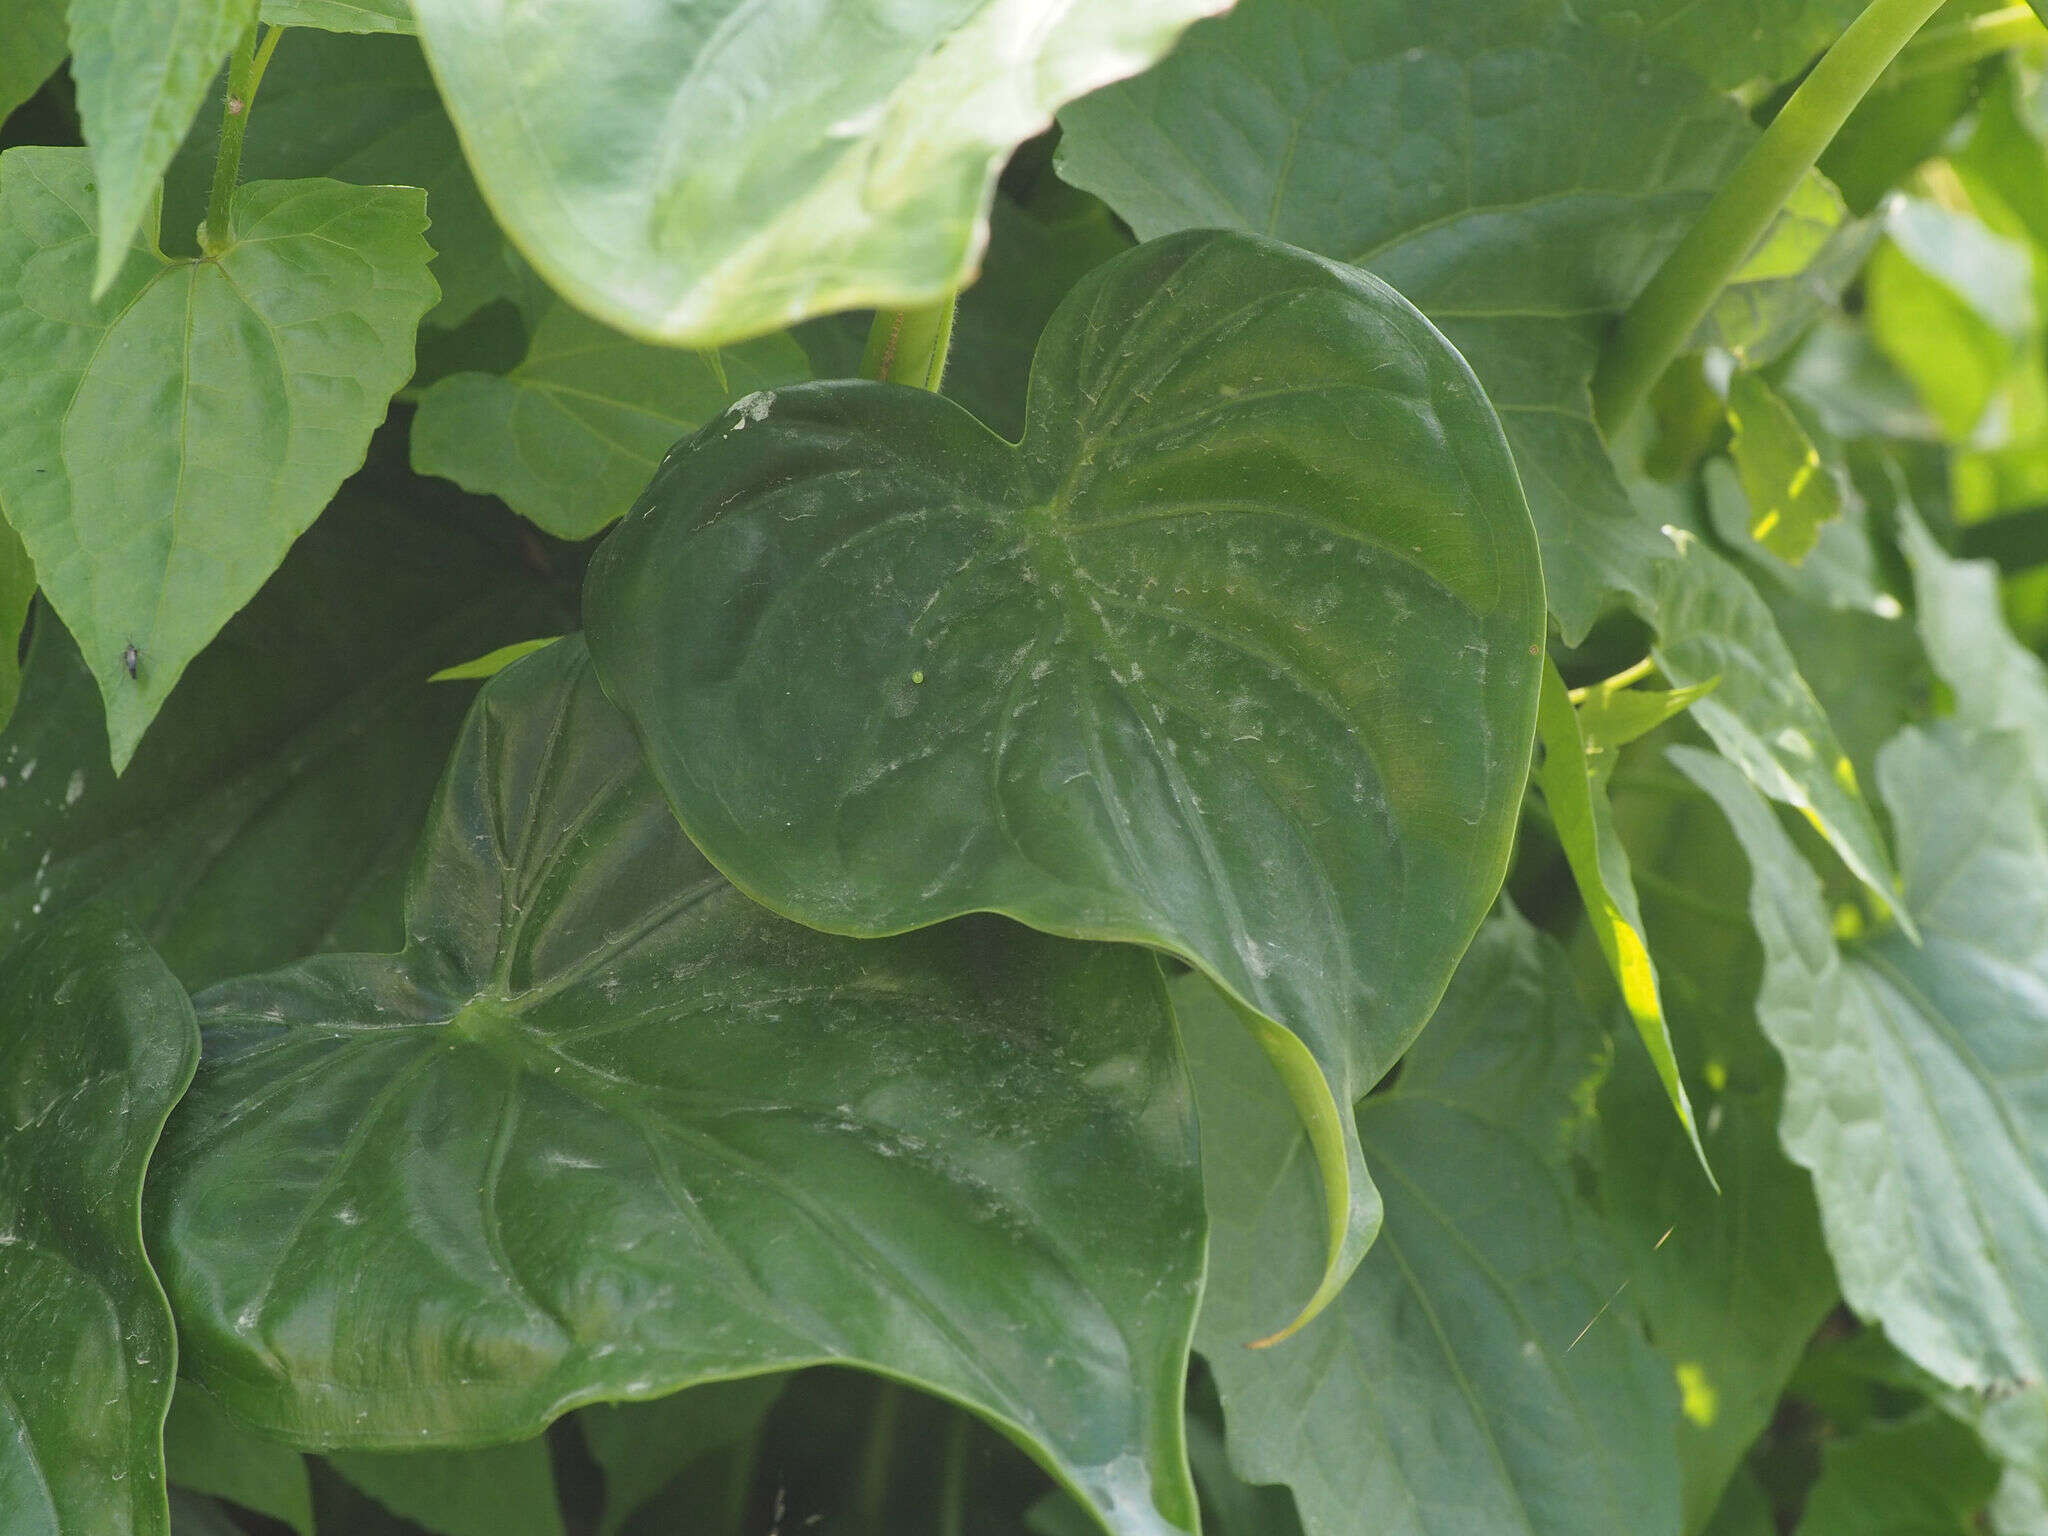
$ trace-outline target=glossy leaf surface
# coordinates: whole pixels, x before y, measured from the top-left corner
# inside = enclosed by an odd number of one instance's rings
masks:
[[[151,1177],[151,1235],[187,1341],[186,1369],[244,1419],[297,1444],[366,1449],[466,1445],[530,1435],[567,1408],[812,1362],[863,1364],[953,1397],[1003,1425],[1123,1534],[1193,1528],[1178,1414],[1203,1241],[1191,1101],[1153,960],[1131,949],[1070,944],[987,919],[885,944],[828,939],[768,915],[730,889],[684,839],[575,641],[561,640],[487,684],[452,761],[413,876],[403,954],[324,957],[202,994],[209,1057]]]
[[[173,261],[139,247],[98,304],[87,295],[94,240],[90,164],[82,150],[13,149],[0,158],[0,498],[34,561],[45,593],[76,638],[105,700],[112,761],[121,769],[190,661],[260,586],[362,458],[391,395],[412,371],[414,328],[435,297],[419,192],[317,181],[246,183],[234,197],[233,243],[207,261]]]
[[[678,345],[717,346],[839,309],[929,303],[964,282],[980,253],[995,174],[1012,147],[1045,127],[1066,100],[1146,67],[1197,17],[1217,10],[1223,0],[1136,0],[1112,6],[1076,6],[1049,0],[961,0],[940,6],[897,0],[654,3],[650,0],[414,0],[422,40],[479,179],[506,229],[549,283],[583,310],[630,334]]]
[[[8,1530],[28,1536],[164,1536],[168,1525],[161,1429],[171,1398],[177,1355],[172,1315],[143,1248],[140,1215],[144,1171],[165,1119],[192,1075],[199,1041],[186,995],[147,946],[103,908],[51,924],[0,962],[0,1317],[0,1510]]]
[[[1269,1315],[1282,1278],[1311,1271],[1318,1257],[1301,1237],[1303,1207],[1314,1199],[1299,1138],[1273,1078],[1192,977],[1175,988],[1200,1092],[1213,1251],[1199,1339],[1222,1392],[1233,1462],[1248,1480],[1290,1485],[1308,1536],[1356,1536],[1364,1516],[1384,1536],[1517,1532],[1548,1536],[1667,1536],[1677,1530],[1677,1478],[1671,1438],[1674,1396],[1623,1306],[1601,1310],[1622,1280],[1593,1214],[1578,1201],[1558,1166],[1583,1130],[1608,1047],[1574,992],[1557,947],[1510,914],[1484,928],[1394,1085],[1358,1106],[1359,1125],[1387,1202],[1385,1229],[1343,1295],[1295,1339],[1268,1351],[1245,1351],[1234,1342]]]
[[[1206,233],[1156,242],[1097,268],[1071,292],[1040,342],[1023,445],[1013,448],[950,403],[921,391],[866,384],[815,385],[744,400],[678,452],[592,563],[586,609],[593,655],[689,833],[742,889],[812,927],[864,935],[899,932],[974,910],[998,911],[1055,934],[1142,942],[1183,956],[1283,1030],[1273,1048],[1315,1058],[1289,1067],[1328,1182],[1332,1267],[1318,1302],[1354,1258],[1372,1220],[1340,1108],[1377,1081],[1421,1026],[1498,885],[1530,754],[1543,599],[1533,534],[1500,430],[1464,364],[1409,307],[1374,280],[1261,239]]]
[[[428,684],[427,674],[505,640],[564,624],[567,606],[522,562],[503,518],[479,521],[473,508],[399,491],[368,475],[347,487],[272,579],[192,668],[124,777],[110,770],[98,691],[68,635],[47,611],[39,615],[25,679],[25,707],[0,738],[0,953],[55,914],[92,897],[123,907],[184,983],[193,988],[320,950],[397,947],[405,867],[468,700],[467,690]]]
[[[1591,418],[1587,385],[1610,315],[1624,308],[1686,227],[1749,135],[1732,103],[1561,0],[1509,5],[1493,0],[1243,0],[1228,17],[1196,26],[1173,56],[1145,74],[1062,112],[1061,174],[1102,197],[1146,239],[1180,229],[1219,227],[1259,232],[1376,272],[1438,324],[1475,368],[1507,430],[1544,546],[1550,605],[1571,642],[1618,596],[1646,597],[1668,548],[1628,503]]]
[[[80,242],[75,261],[65,263],[62,285],[77,292],[60,312],[85,310],[87,298],[105,296],[132,258],[131,246],[150,246],[156,237],[154,214],[159,181],[195,118],[213,80],[239,38],[256,20],[258,0],[70,0],[68,11],[73,76],[93,176],[72,178],[70,202],[83,229],[64,238]],[[0,244],[0,273],[12,272],[27,256]],[[0,205],[0,224],[18,226],[23,210]]]
[[[437,381],[423,394],[412,426],[412,462],[418,472],[445,476],[473,492],[493,494],[549,533],[571,540],[591,537],[629,510],[670,448],[739,397],[808,378],[808,359],[787,334],[764,337],[721,350],[701,353],[640,343],[557,302],[540,315],[525,357],[507,376],[465,371]]]
[[[2048,1346],[2048,1201],[2048,1021],[2043,1021],[2040,934],[2047,922],[2048,846],[2019,739],[1952,726],[1903,732],[1879,757],[1879,778],[1899,832],[1907,905],[1917,914],[1923,942],[1915,946],[1893,928],[1838,947],[1816,878],[1760,801],[1714,759],[1679,748],[1681,767],[1721,803],[1752,863],[1750,911],[1766,957],[1757,1015],[1787,1064],[1787,1085],[1781,1132],[1788,1153],[1812,1173],[1828,1240],[1846,1299],[1922,1367],[1959,1387],[2041,1379]]]

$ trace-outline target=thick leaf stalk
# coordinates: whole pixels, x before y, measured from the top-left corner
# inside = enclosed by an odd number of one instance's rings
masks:
[[[1616,338],[1592,383],[1596,420],[1609,435],[1626,423],[1699,327],[1717,297],[1766,232],[1775,217],[1874,83],[1940,6],[1943,0],[1874,0],[1814,68],[1624,316]]]
[[[231,202],[237,185],[247,124],[261,80],[284,29],[273,25],[258,45],[256,24],[252,23],[237,47],[230,64],[228,93],[224,105],[220,141],[201,244],[210,255],[229,243]]]
[[[860,375],[867,379],[904,384],[932,392],[940,391],[950,348],[957,304],[956,294],[949,294],[935,305],[877,312],[863,355]]]

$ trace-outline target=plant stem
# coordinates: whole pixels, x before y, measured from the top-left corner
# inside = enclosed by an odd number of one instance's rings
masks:
[[[896,1382],[884,1380],[877,1394],[856,1490],[853,1530],[859,1536],[886,1536],[883,1520],[886,1510],[889,1476],[894,1455],[902,1389]]]
[[[238,183],[246,127],[262,77],[284,29],[278,26],[269,27],[259,48],[257,40],[258,26],[252,21],[232,56],[218,151],[201,245],[209,255],[226,247],[230,240],[230,211],[233,194]]]
[[[860,366],[863,378],[904,384],[937,393],[942,382],[953,330],[957,295],[949,294],[937,304],[918,308],[878,311]]]
[[[1885,85],[1895,85],[1930,74],[1972,64],[2014,47],[2048,43],[2048,30],[2029,5],[2021,4],[1969,17],[1953,23],[1929,28],[1904,49],[1885,77]]]
[[[1637,411],[1667,367],[1679,356],[1725,286],[1767,232],[1775,217],[1862,98],[1944,0],[1873,0],[1818,63],[1728,179],[1717,190],[1701,216],[1626,313],[1592,383],[1595,418],[1610,436]]]
[[[938,1524],[939,1536],[963,1536],[969,1433],[971,1421],[963,1411],[956,1411],[949,1426],[943,1452]]]

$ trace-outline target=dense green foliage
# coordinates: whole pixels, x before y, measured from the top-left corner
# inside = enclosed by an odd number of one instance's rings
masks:
[[[0,1536],[796,1536],[2048,1536],[2048,303],[2048,24],[1993,0],[547,0],[0,0],[0,820]]]

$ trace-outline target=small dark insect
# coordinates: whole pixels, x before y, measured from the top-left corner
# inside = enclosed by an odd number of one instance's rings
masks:
[[[131,640],[124,648],[121,660],[131,680],[137,679],[140,653],[138,648]]]

